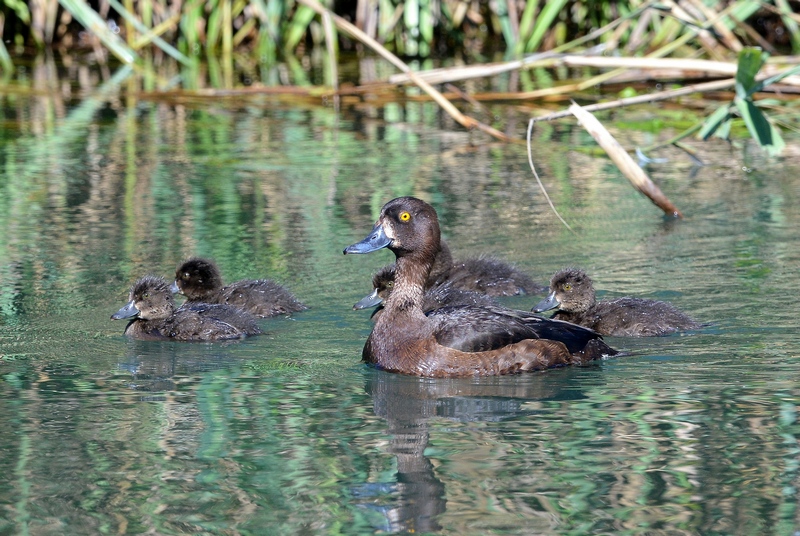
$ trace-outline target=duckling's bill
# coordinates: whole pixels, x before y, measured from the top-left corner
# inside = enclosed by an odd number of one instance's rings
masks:
[[[132,300],[111,316],[111,319],[117,320],[130,318],[138,316],[140,312],[134,303],[134,300]]]
[[[383,302],[383,298],[378,295],[379,289],[375,288],[372,293],[366,296],[357,302],[353,307],[354,310],[361,310],[378,306]]]
[[[532,311],[536,313],[540,313],[560,307],[560,303],[556,296],[556,292],[553,291],[545,298],[539,302],[536,306],[532,308]]]

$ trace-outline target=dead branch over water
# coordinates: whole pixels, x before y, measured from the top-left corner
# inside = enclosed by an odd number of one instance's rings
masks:
[[[580,121],[583,126],[606,152],[615,164],[634,186],[638,190],[650,199],[655,204],[664,211],[666,215],[681,218],[682,214],[678,209],[649,178],[644,171],[622,147],[616,140],[591,113],[587,112],[578,105],[573,103],[568,110]]]

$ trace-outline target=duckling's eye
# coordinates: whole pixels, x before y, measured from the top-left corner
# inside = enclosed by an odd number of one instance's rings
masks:
[[[387,282],[386,286],[391,289],[392,287],[393,289],[394,283],[393,281],[392,281],[388,282]]]
[[[563,286],[564,290],[569,291],[572,289],[572,285],[569,283],[568,283]]]
[[[410,220],[411,218],[411,216],[409,212],[405,211],[399,214],[399,217],[400,221],[406,222]]]

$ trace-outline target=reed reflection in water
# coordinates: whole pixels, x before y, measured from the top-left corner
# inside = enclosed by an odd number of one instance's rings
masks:
[[[362,102],[342,109],[303,107],[268,98],[183,102],[124,100],[113,91],[79,102],[45,94],[2,96],[0,173],[0,429],[0,533],[359,533],[427,531],[449,534],[504,533],[791,533],[797,528],[798,334],[793,298],[799,291],[797,168],[793,161],[769,162],[748,147],[698,145],[707,166],[696,170],[678,151],[664,150],[671,162],[650,171],[687,216],[686,221],[666,221],[606,163],[586,150],[592,141],[565,123],[536,129],[534,155],[551,197],[577,233],[570,233],[552,216],[528,170],[524,147],[492,144],[451,128],[433,105],[413,102],[381,109]],[[343,257],[340,249],[368,232],[383,202],[400,195],[416,195],[434,204],[455,255],[489,253],[508,259],[542,281],[567,264],[586,268],[603,297],[628,295],[668,300],[713,327],[691,335],[649,339],[608,339],[629,355],[591,367],[506,378],[450,381],[395,376],[365,368],[358,359],[371,322],[350,306],[369,291],[371,273],[392,256]],[[265,335],[231,345],[128,342],[108,317],[124,303],[130,282],[147,272],[170,277],[179,262],[192,254],[216,258],[227,280],[269,276],[286,285],[312,309],[294,316],[263,321]],[[654,134],[620,130],[631,144],[646,145]],[[508,305],[528,310],[541,296],[506,298]]]

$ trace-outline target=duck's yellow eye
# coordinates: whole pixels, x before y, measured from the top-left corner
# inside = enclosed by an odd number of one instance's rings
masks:
[[[571,290],[572,286],[572,285],[568,283],[563,286],[564,290],[569,291]]]
[[[406,222],[410,220],[411,218],[411,216],[409,212],[405,211],[401,213],[400,213],[399,217],[400,221]]]
[[[150,297],[149,294],[150,293],[144,293],[143,296],[144,299],[148,299]]]

